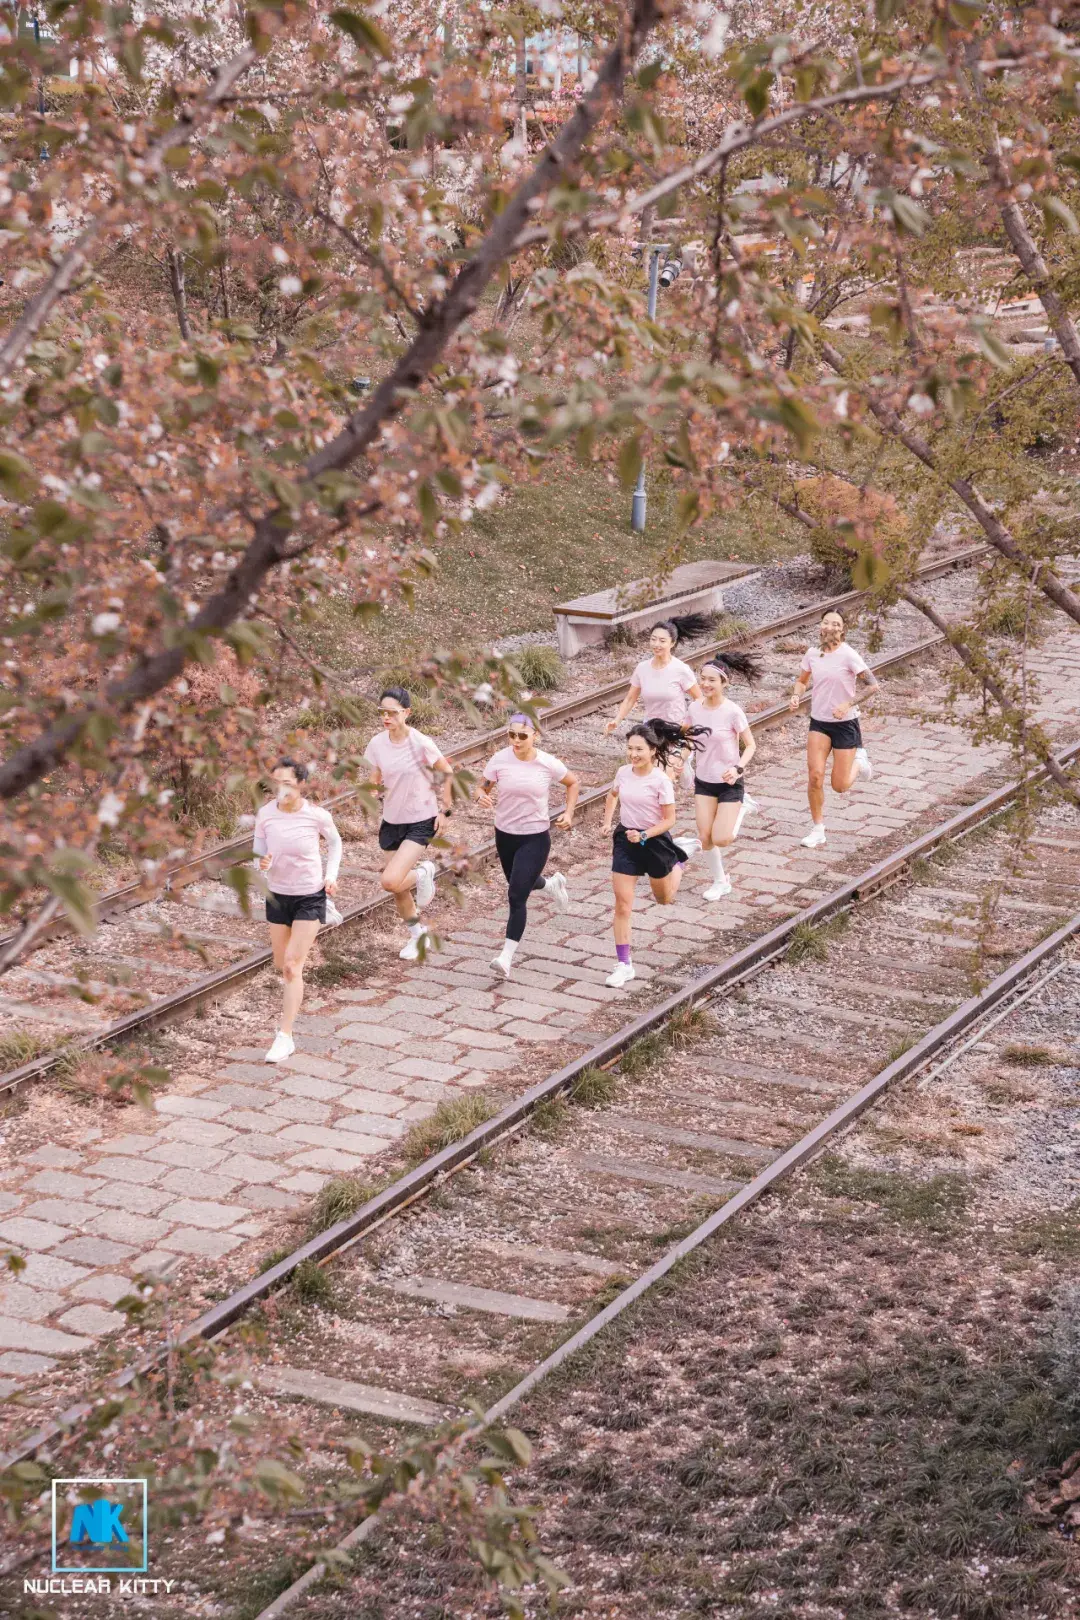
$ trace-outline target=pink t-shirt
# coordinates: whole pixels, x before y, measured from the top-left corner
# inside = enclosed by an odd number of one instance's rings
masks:
[[[284,895],[311,895],[319,893],[326,883],[336,881],[342,852],[342,842],[329,810],[310,804],[305,798],[297,811],[285,812],[275,801],[262,805],[256,816],[253,838],[253,850],[258,857],[269,853],[273,860],[265,876],[271,892]],[[326,840],[328,852],[324,878],[319,836]]]
[[[857,676],[868,669],[866,662],[856,650],[843,641],[839,647],[829,652],[822,652],[818,647],[807,650],[800,667],[802,673],[812,676],[811,718],[821,721],[836,722],[834,708],[840,704],[853,702],[856,690]]]
[[[707,739],[699,739],[700,745],[694,755],[695,775],[703,781],[720,782],[726,769],[738,766],[740,753],[739,734],[748,729],[747,717],[742,709],[727,697],[716,709],[709,709],[703,700],[695,700],[689,706],[687,717],[689,725],[707,727],[711,734]]]
[[[430,767],[442,756],[442,749],[433,739],[409,726],[406,737],[400,744],[393,743],[385,731],[373,736],[365,751],[364,759],[380,770],[385,788],[383,803],[383,819],[389,823],[410,824],[426,820],[436,815],[439,808]]]
[[[697,681],[695,670],[674,656],[663,669],[657,669],[651,659],[642,661],[635,669],[631,678],[632,684],[639,687],[646,720],[658,718],[681,724],[685,717],[687,702],[686,694]]]
[[[498,798],[494,821],[497,829],[508,833],[523,835],[547,831],[550,825],[549,794],[552,783],[561,780],[569,773],[564,763],[549,753],[538,749],[532,761],[520,761],[511,747],[506,747],[495,754],[484,767],[483,779],[498,785]]]
[[[630,764],[625,764],[615,774],[614,785],[619,797],[619,821],[626,830],[646,831],[663,819],[664,807],[675,802],[674,787],[669,777],[657,765],[646,775],[638,775]]]

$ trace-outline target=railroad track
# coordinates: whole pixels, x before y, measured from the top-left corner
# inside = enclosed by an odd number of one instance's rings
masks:
[[[263,1345],[230,1352],[265,1398],[298,1400],[296,1427],[315,1408],[428,1426],[460,1415],[478,1379],[461,1369],[487,1365],[487,1381],[509,1391],[486,1403],[492,1423],[658,1282],[685,1256],[816,1154],[879,1098],[1041,982],[1080,935],[1080,839],[1075,816],[1055,805],[1029,804],[1030,823],[1020,849],[1000,819],[1036,782],[1001,787],[853,877],[653,1006],[311,1240],[183,1329],[179,1340],[217,1339],[306,1262],[330,1263],[342,1311],[311,1312],[301,1344],[278,1349],[272,1317],[265,1322]],[[0,1465],[58,1453],[94,1408],[84,1400],[23,1441]],[[345,1344],[363,1345],[365,1381],[328,1377],[322,1369],[341,1366]],[[1000,970],[972,994],[989,917],[1000,919],[990,946]],[[318,1565],[263,1612],[267,1620],[301,1597],[321,1573]],[[151,1354],[122,1374],[117,1391],[153,1369],[160,1358]],[[681,1234],[651,1265],[659,1232]],[[372,1531],[369,1519],[345,1540],[353,1545]],[[1066,766],[1080,757],[1080,742],[1058,756]],[[618,1290],[597,1312],[596,1294]],[[438,1186],[437,1204],[419,1201]]]
[[[0,1097],[48,1074],[66,1054],[63,1043],[72,1040],[85,1051],[175,1022],[249,982],[271,962],[257,917],[244,917],[233,894],[216,889],[212,879],[228,868],[251,858],[250,834],[218,845],[169,870],[165,892],[148,898],[144,884],[129,884],[99,898],[94,907],[98,931],[90,942],[71,938],[62,917],[39,938],[32,965],[21,964],[6,975],[5,995],[0,996],[0,1035],[14,1028],[39,1032],[39,1045],[49,1046],[0,1077]],[[583,812],[603,802],[612,765],[620,758],[622,744],[578,723],[615,706],[628,689],[622,677],[544,710],[545,731],[562,730],[561,745],[568,764],[588,780],[601,775],[600,785],[582,795]],[[349,925],[389,914],[393,902],[375,886],[370,841],[346,838],[338,904]],[[749,643],[776,644],[832,606],[847,611],[866,599],[868,592],[852,592],[822,600],[725,641],[706,643],[685,656],[697,668],[720,649]],[[104,1009],[116,997],[118,980],[140,980],[161,989],[142,990],[118,1017],[105,1017],[82,1005],[77,1029],[71,1025],[71,1003],[58,995],[80,979]],[[447,749],[455,768],[464,769],[481,762],[506,739],[503,726]],[[466,808],[457,825],[472,835],[471,847],[458,853],[477,863],[494,857],[494,846],[483,818]],[[990,548],[977,545],[925,563],[918,576],[930,581],[977,563]],[[943,644],[941,635],[923,636],[872,663],[883,673]],[[768,655],[764,690],[785,690],[791,673],[792,654]],[[766,731],[784,724],[790,715],[785,700],[750,712],[755,731]],[[181,957],[194,944],[209,964],[209,971],[193,975]],[[358,801],[352,789],[327,802],[340,814]],[[442,875],[453,878],[456,861]]]

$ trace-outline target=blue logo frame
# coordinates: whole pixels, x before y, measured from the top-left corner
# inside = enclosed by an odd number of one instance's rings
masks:
[[[148,1491],[146,1479],[95,1477],[53,1479],[52,1484],[52,1570],[54,1574],[90,1574],[97,1573],[136,1574],[145,1573],[148,1567]],[[69,1487],[95,1487],[97,1499],[106,1501],[120,1487],[141,1487],[141,1526],[142,1560],[139,1564],[129,1562],[119,1565],[66,1565],[59,1561],[68,1538],[59,1534],[59,1510],[68,1508],[65,1489]],[[137,1545],[139,1532],[133,1523],[124,1526],[128,1536],[127,1546]],[[80,1525],[85,1529],[87,1520],[94,1521],[95,1515],[93,1511],[80,1517]],[[79,1505],[85,1507],[89,1506],[84,1499]],[[109,1555],[103,1548],[101,1556]]]

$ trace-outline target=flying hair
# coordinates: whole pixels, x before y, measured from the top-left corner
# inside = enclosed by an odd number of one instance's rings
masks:
[[[661,621],[653,626],[651,630],[663,630],[668,633],[673,643],[677,643],[680,636],[680,632],[678,624],[673,620]]]
[[[763,673],[763,667],[760,654],[730,650],[709,659],[701,668],[714,668],[728,681],[734,676],[740,676],[751,684],[760,679]]]
[[[666,767],[673,752],[689,742],[695,752],[701,745],[700,739],[708,737],[711,733],[707,727],[683,725],[661,719],[653,719],[633,726],[628,733],[628,738],[637,736],[643,738],[654,753],[661,768]]]

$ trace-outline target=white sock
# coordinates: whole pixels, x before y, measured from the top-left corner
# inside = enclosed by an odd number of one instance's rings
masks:
[[[515,953],[520,942],[506,937],[499,955],[501,960],[508,965],[512,962]]]
[[[406,925],[408,929],[410,936],[415,939],[426,931],[421,918],[417,917],[408,921]]]
[[[713,847],[702,852],[709,871],[714,880],[722,880],[725,875],[721,849]]]

